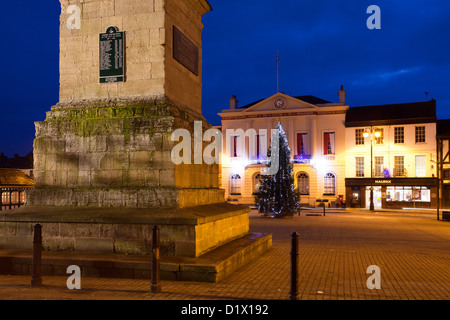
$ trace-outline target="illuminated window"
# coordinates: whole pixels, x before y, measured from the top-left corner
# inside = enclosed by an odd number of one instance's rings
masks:
[[[240,195],[241,193],[241,179],[240,175],[236,174],[235,174],[230,177],[230,194],[235,195]]]
[[[380,156],[376,156],[375,159],[375,176],[380,177],[380,176],[384,176],[384,157]]]
[[[394,159],[394,176],[398,176],[402,177],[406,176],[406,170],[404,166],[404,156],[395,156]]]
[[[256,174],[253,179],[253,193],[255,194],[259,193],[260,189],[261,180],[261,176],[260,174]]]
[[[394,130],[394,143],[396,144],[400,144],[404,143],[404,127],[395,127]]]
[[[238,157],[238,136],[232,136],[231,139],[231,157]]]
[[[336,179],[334,174],[332,173],[327,173],[324,178],[324,194],[327,195],[334,195],[335,193],[335,188],[336,190],[335,183]]]
[[[386,201],[391,202],[431,202],[431,194],[429,186],[388,186],[386,190]]]
[[[19,202],[19,194],[16,190],[15,192],[12,192],[11,195],[11,203],[15,204]]]
[[[421,143],[426,142],[426,139],[425,126],[419,126],[415,127],[415,142],[417,143]]]
[[[334,155],[335,153],[335,133],[333,132],[325,132],[323,138],[323,149],[324,155]]]
[[[297,136],[297,155],[307,155],[309,154],[308,147],[308,134],[306,133],[298,133]]]
[[[375,144],[381,145],[379,144],[384,144],[384,129],[380,128],[378,128],[374,130],[375,133],[379,132],[379,137],[375,137]]]
[[[416,177],[425,177],[426,175],[426,156],[416,156]]]
[[[261,154],[261,137],[260,135],[256,135],[256,159],[259,159]]]
[[[299,193],[302,195],[309,195],[309,176],[305,173],[303,172],[299,174],[297,178],[298,186]]]
[[[356,177],[364,177],[364,157],[356,157]]]
[[[355,129],[355,144],[358,145],[363,145],[365,144],[364,133],[365,132],[364,129]]]
[[[5,204],[9,204],[10,202],[9,191],[5,191],[3,192],[2,193],[2,203]]]
[[[446,169],[446,171],[444,168],[443,173],[443,179],[446,180],[450,180],[450,169]]]

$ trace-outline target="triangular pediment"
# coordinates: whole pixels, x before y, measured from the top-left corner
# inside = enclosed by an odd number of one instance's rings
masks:
[[[260,101],[246,109],[243,112],[247,113],[248,112],[278,111],[285,110],[304,110],[313,111],[319,107],[315,105],[294,97],[292,97],[282,93],[277,93],[272,96],[266,99]]]

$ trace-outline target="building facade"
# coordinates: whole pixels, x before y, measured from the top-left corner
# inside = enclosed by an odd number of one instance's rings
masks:
[[[440,194],[438,206],[441,208],[450,208],[450,120],[438,120],[437,125],[437,157],[438,161],[437,165],[437,169],[439,181],[439,190],[438,194]]]
[[[437,173],[436,130],[436,102],[432,100],[427,102],[361,107],[354,107],[349,109],[346,115],[346,149],[345,154],[346,162],[346,196],[347,202],[351,207],[370,208],[370,192],[373,187],[373,204],[375,209],[388,208],[436,208],[437,202],[437,188],[438,184]]]
[[[350,207],[369,208],[372,202],[375,209],[388,208],[436,208],[438,189],[436,138],[437,128],[436,101],[360,107],[349,107],[345,102],[345,92],[341,86],[338,103],[333,103],[311,96],[293,97],[280,93],[239,108],[235,95],[230,100],[230,108],[221,111],[223,142],[221,173],[221,185],[229,201],[254,205],[254,195],[258,192],[260,175],[267,162],[267,151],[270,145],[270,131],[280,122],[286,134],[291,152],[296,189],[304,206],[314,206],[323,201],[331,206],[343,204]],[[373,199],[371,202],[371,190],[373,190]]]
[[[32,178],[24,173],[24,171],[20,169],[0,168],[0,210],[9,210],[18,208],[24,205],[26,201],[26,191],[33,188],[34,182]]]
[[[295,188],[299,192],[302,205],[314,206],[317,200],[325,200],[329,203],[335,202],[338,196],[345,197],[345,115],[349,107],[345,103],[345,91],[341,89],[339,103],[332,103],[313,96],[303,96],[293,97],[280,93],[240,108],[234,95],[230,101],[230,109],[221,111],[223,142],[221,176],[221,187],[225,190],[228,200],[249,204],[254,204],[254,195],[258,191],[261,171],[267,162],[267,153],[270,143],[271,131],[280,122],[288,139],[295,178]]]

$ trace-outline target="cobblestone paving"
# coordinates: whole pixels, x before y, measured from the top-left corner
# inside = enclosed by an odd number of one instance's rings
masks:
[[[162,281],[163,292],[159,294],[149,294],[150,282],[145,280],[82,278],[82,290],[67,290],[65,277],[43,277],[44,288],[29,288],[30,278],[26,276],[0,276],[0,299],[47,299],[104,300],[117,299],[132,300],[149,299],[168,300],[261,299],[284,300],[289,298],[290,282],[290,234],[296,230],[300,235],[299,276],[300,298],[304,300],[450,300],[450,222],[438,221],[433,213],[370,212],[362,210],[329,211],[325,216],[307,216],[303,214],[290,219],[269,219],[254,213],[250,214],[251,231],[273,233],[273,248],[223,281],[216,284]],[[369,290],[366,283],[369,275],[366,271],[370,265],[379,265],[381,272],[381,289]]]

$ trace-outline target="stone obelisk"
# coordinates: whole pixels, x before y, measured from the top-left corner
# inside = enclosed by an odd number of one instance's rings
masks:
[[[60,101],[47,114],[46,121],[36,123],[36,136],[34,148],[36,186],[28,201],[29,205],[39,206],[144,207],[176,206],[181,207],[223,202],[223,192],[218,189],[218,165],[174,165],[171,160],[171,151],[174,144],[171,140],[172,131],[181,127],[193,131],[194,121],[202,121],[207,129],[201,110],[202,82],[201,16],[212,9],[206,0],[107,0],[77,1],[61,0],[62,9],[60,32]]]

